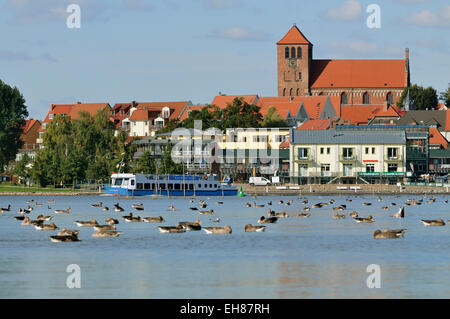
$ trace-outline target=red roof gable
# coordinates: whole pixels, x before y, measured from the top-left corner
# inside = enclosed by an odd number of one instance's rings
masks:
[[[311,44],[309,40],[304,36],[298,28],[294,25],[288,32],[281,40],[277,42],[277,45],[294,44]]]
[[[406,60],[313,60],[312,65],[311,78],[312,88],[402,88],[407,86],[405,73],[406,65]]]
[[[222,109],[226,108],[229,104],[233,104],[232,103],[235,98],[243,98],[245,102],[251,105],[257,103],[258,99],[258,95],[254,94],[256,95],[219,95],[215,97],[211,104],[216,106]]]
[[[196,105],[194,106],[188,106],[181,116],[180,119],[180,121],[183,121],[189,117],[189,113],[192,111],[200,111],[207,106],[203,105]]]
[[[324,130],[329,128],[330,124],[330,119],[315,119],[311,120],[308,120],[306,121],[296,129],[300,130]]]
[[[164,107],[168,107],[170,110],[170,118],[168,119],[179,119],[189,103],[188,101],[181,101],[179,102],[141,102],[137,103],[137,108],[139,109],[152,108],[153,110],[157,110],[161,111]]]
[[[81,103],[79,104],[74,104],[74,105],[69,115],[73,121],[80,118],[79,112],[88,112],[92,117],[96,115],[98,112],[103,110],[106,108],[110,110],[111,108],[109,104],[110,103]]]
[[[443,149],[447,149],[448,143],[448,142],[445,138],[439,131],[437,128],[432,127],[430,128],[429,129],[429,133],[430,137],[429,141],[430,145],[440,145]]]

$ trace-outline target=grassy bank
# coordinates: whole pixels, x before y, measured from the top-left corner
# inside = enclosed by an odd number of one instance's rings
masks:
[[[0,194],[7,194],[16,193],[27,194],[44,193],[59,194],[82,193],[92,193],[92,191],[88,190],[75,190],[68,188],[50,188],[28,187],[24,187],[5,185],[0,185]]]

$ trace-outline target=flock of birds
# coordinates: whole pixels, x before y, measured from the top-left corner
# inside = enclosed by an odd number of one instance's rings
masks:
[[[267,217],[261,216],[256,224],[270,224],[275,223],[281,218],[295,217],[306,218],[311,217],[311,210],[335,204],[333,199],[328,202],[321,202],[308,206],[308,198],[300,202],[303,206],[300,213],[289,214],[285,211],[275,212],[268,206],[273,206],[271,201],[264,204],[246,203],[246,207],[253,208],[269,207]],[[46,231],[55,231],[60,229],[53,222],[46,224],[52,220],[54,216],[45,216],[41,214],[34,219],[29,218],[35,207],[42,207],[42,203],[32,200],[26,202],[27,208],[19,208],[18,215],[13,217],[24,226],[34,226],[35,230]],[[203,230],[209,234],[232,234],[232,228],[228,225],[221,227],[202,227],[202,222],[198,219],[192,222],[182,221],[175,226],[158,226],[160,233],[182,233],[188,231],[198,231]],[[92,237],[118,237],[123,233],[115,228],[119,221],[112,217],[107,217],[103,225],[98,223],[96,219],[74,222],[79,227],[91,227],[94,231]],[[348,209],[346,203],[331,207],[336,212],[333,216],[334,219],[344,219],[348,215],[357,223],[375,223],[374,216],[360,217],[357,211],[353,211],[347,214],[343,213]],[[78,236],[80,232],[78,229],[70,229],[63,227],[56,235],[48,236],[52,242],[75,242],[80,241]],[[390,215],[394,218],[405,218],[405,206],[428,204],[435,202],[437,198],[424,196],[420,199],[408,199],[403,205],[399,205],[397,213]],[[373,239],[402,238],[407,229],[387,229],[377,230],[373,233]],[[126,222],[165,223],[163,216],[150,217],[136,216],[130,213],[121,217]],[[214,209],[205,210],[209,205],[203,200],[199,200],[199,207],[188,207],[192,211],[197,211],[201,215],[214,215]],[[245,232],[264,232],[267,226],[247,224],[244,228]],[[426,226],[444,226],[445,222],[440,218],[435,220],[419,220]],[[54,210],[55,215],[70,214],[71,208]],[[101,209],[107,213],[110,209],[99,202],[90,206]],[[139,204],[132,204],[131,208],[138,212],[144,210],[144,203]],[[288,201],[279,200],[278,205],[290,206],[295,203],[292,199]],[[117,203],[113,207],[114,212],[122,213],[126,210]],[[0,214],[11,212],[12,208],[9,204],[7,208],[0,208]],[[180,211],[171,204],[167,207],[169,211]],[[220,218],[210,218],[210,222],[219,223]],[[363,206],[372,206],[371,202],[364,202]],[[389,206],[383,206],[382,210],[390,210]],[[382,197],[378,195],[378,202],[384,201]],[[222,205],[223,201],[216,201],[216,205]],[[55,200],[49,200],[48,204],[54,204]],[[353,200],[347,197],[347,203]],[[393,201],[390,206],[397,206]],[[51,206],[46,205],[50,211]],[[193,198],[190,203],[194,202]]]

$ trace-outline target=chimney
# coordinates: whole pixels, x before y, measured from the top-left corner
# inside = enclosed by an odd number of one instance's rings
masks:
[[[131,106],[135,108],[137,104],[136,101],[132,101],[131,104]]]

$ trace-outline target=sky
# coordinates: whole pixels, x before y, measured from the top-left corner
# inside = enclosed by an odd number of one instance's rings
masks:
[[[261,96],[277,96],[276,43],[284,36],[294,23],[313,44],[315,59],[404,59],[406,47],[410,49],[411,82],[434,87],[439,92],[445,91],[450,81],[450,2],[444,0],[224,0],[0,0],[0,80],[19,89],[25,98],[31,118],[43,120],[48,112],[50,104],[83,102],[88,103],[107,102],[111,104],[135,101],[143,102],[160,101],[190,101],[194,104],[209,104],[219,92],[230,95],[239,94],[257,94]],[[67,28],[67,18],[72,15],[66,11],[69,4],[78,4],[81,10],[81,28]],[[380,7],[381,28],[369,28],[366,21],[371,14],[367,9],[372,3]]]

